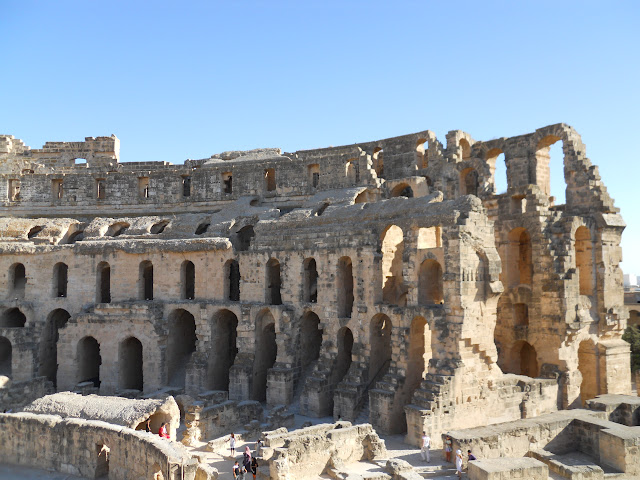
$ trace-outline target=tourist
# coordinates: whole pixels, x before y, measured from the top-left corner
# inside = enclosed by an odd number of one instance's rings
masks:
[[[258,463],[257,460],[258,459],[254,456],[251,461],[251,471],[253,475],[253,479],[255,480],[256,479]]]
[[[423,431],[423,435],[421,441],[421,456],[423,461],[431,462],[430,461],[430,443],[431,439],[430,438],[425,431]]]
[[[145,431],[149,433],[151,433],[150,418],[148,418],[146,422]]]
[[[462,451],[459,448],[456,452],[456,475],[461,478],[462,477],[463,459]]]
[[[243,480],[244,478],[244,474],[242,470],[242,467],[240,466],[238,461],[236,460],[233,467],[233,478],[239,480]]]
[[[446,462],[451,463],[452,444],[452,440],[450,436],[447,435],[445,441],[445,454]]]
[[[162,438],[170,439],[170,436],[168,432],[167,431],[166,424],[167,423],[163,422],[162,423],[159,430],[159,436]]]
[[[477,458],[473,455],[471,450],[468,450],[468,459],[469,461],[473,460],[477,460]]]
[[[235,447],[236,441],[234,433],[231,433],[229,440],[230,446],[230,450],[232,458],[233,457],[235,456]]]
[[[251,465],[252,455],[249,446],[245,446],[245,450],[243,454],[243,460],[242,464],[245,471],[250,471],[251,469]]]
[[[255,447],[256,452],[255,457],[260,456],[261,454],[263,443],[261,439],[258,439],[256,443],[256,449]]]

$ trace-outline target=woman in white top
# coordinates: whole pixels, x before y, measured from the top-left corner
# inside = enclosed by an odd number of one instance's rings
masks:
[[[231,433],[229,440],[230,444],[230,448],[231,456],[234,457],[235,455],[235,448],[236,440],[234,434],[235,433]]]
[[[456,472],[457,476],[461,478],[462,476],[463,458],[462,453],[460,449],[459,448],[456,452]]]

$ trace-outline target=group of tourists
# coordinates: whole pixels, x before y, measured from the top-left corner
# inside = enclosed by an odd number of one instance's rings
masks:
[[[257,457],[260,453],[260,449],[262,444],[260,440],[256,444],[256,455],[252,455],[249,446],[245,446],[245,448],[242,459],[242,464],[236,459],[233,466],[232,473],[235,480],[245,480],[245,474],[251,472],[254,480],[256,479],[258,464]],[[235,458],[235,450],[236,440],[235,436],[232,432],[229,438],[231,456]]]
[[[421,440],[421,456],[423,461],[430,462],[430,451],[431,439],[424,430]],[[456,475],[461,478],[463,470],[463,456],[462,452],[459,448],[456,452],[455,460],[456,470]],[[446,462],[451,463],[452,445],[452,440],[450,436],[445,437],[445,458]],[[473,454],[471,450],[468,450],[468,461],[477,460],[477,459]]]

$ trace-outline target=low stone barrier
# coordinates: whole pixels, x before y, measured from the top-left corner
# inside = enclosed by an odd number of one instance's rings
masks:
[[[64,419],[58,416],[27,413],[0,414],[0,449],[2,463],[27,466],[90,478],[98,478],[108,474],[109,480],[132,480],[136,479],[171,480],[211,480],[217,478],[217,472],[207,466],[199,466],[197,460],[191,457],[182,445],[161,438],[157,435],[99,421],[70,418]]]
[[[30,403],[36,399],[49,394],[54,393],[53,383],[45,377],[38,377],[31,380],[19,382],[12,382],[8,377],[0,376],[0,413],[10,410],[14,411]]]

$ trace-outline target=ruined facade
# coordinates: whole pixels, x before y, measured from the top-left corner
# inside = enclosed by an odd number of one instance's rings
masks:
[[[620,238],[625,225],[573,128],[560,123],[526,135],[480,142],[461,131],[449,132],[444,146],[431,131],[350,146],[283,153],[278,148],[224,153],[178,165],[161,162],[120,162],[117,137],[88,138],[83,142],[54,142],[34,151],[12,136],[0,136],[0,372],[18,382],[46,375],[61,392],[88,381],[102,394],[149,393],[167,386],[193,394],[209,390],[227,390],[229,399],[293,405],[306,415],[369,419],[380,433],[406,432],[411,443],[427,428],[435,440],[443,430],[518,419],[578,405],[600,393],[630,393],[629,348],[621,338],[628,318],[623,299]],[[550,193],[549,147],[557,141],[563,144],[567,204],[555,205]],[[508,190],[498,195],[495,184],[496,161],[506,162]]]

